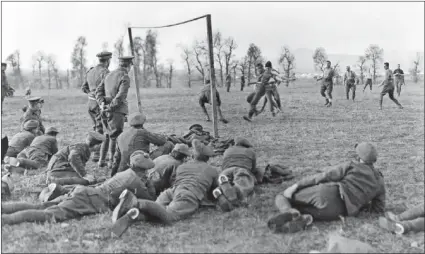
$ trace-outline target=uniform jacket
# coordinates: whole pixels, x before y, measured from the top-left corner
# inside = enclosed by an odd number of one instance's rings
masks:
[[[51,136],[47,135],[43,135],[33,138],[35,139],[31,142],[30,147],[36,148],[44,152],[44,153],[49,155],[49,158],[53,155],[58,152],[58,148],[57,141],[56,137]]]
[[[223,170],[232,167],[239,167],[244,168],[253,173],[256,169],[256,155],[252,148],[248,148],[240,146],[233,146],[229,148],[224,152],[223,159],[222,168]]]
[[[96,99],[99,105],[103,102],[110,106],[112,112],[119,113],[128,114],[128,105],[127,98],[128,92],[130,85],[130,79],[127,72],[124,68],[120,67],[106,75],[105,79],[104,79],[96,89]]]
[[[109,72],[108,68],[105,67],[99,64],[95,67],[90,68],[86,75],[86,80],[84,84],[82,86],[82,90],[83,92],[88,94],[89,99],[95,100],[96,90],[98,86],[103,80]]]
[[[127,168],[130,160],[130,156],[134,151],[139,150],[149,153],[151,143],[157,146],[162,146],[167,142],[166,137],[162,135],[152,133],[142,128],[137,129],[137,128],[132,127],[126,130],[118,136],[117,141],[117,145],[114,162],[113,169],[118,169],[118,171],[122,171]]]
[[[349,72],[345,72],[344,77],[344,83],[349,84],[354,84],[355,82],[356,76],[355,71],[354,73],[351,69]]]
[[[338,182],[340,191],[346,206],[348,215],[350,216],[357,215],[361,208],[365,207],[366,205],[371,204],[371,209],[376,212],[380,213],[384,211],[385,207],[385,185],[382,173],[372,166],[357,162],[349,162],[338,166],[326,172],[320,174],[305,178],[298,182],[298,189],[302,189],[311,186],[329,182]]]
[[[24,130],[14,135],[11,140],[9,144],[9,147],[13,147],[19,152],[30,145],[36,136],[31,132],[29,131]]]
[[[21,118],[21,131],[24,130],[24,124],[29,120],[35,120],[39,122],[39,129],[43,135],[45,131],[45,129],[41,120],[41,110],[39,109],[32,109],[28,107]]]
[[[386,71],[385,69],[384,78],[384,86],[393,86],[393,82],[394,78],[393,72],[389,69],[387,69]]]
[[[176,168],[182,164],[182,161],[180,161],[168,154],[166,155],[162,155],[153,160],[155,167],[148,171],[148,177],[153,183],[155,187],[157,195],[158,194],[172,185],[171,177],[173,172]]]
[[[89,146],[84,143],[79,143],[64,147],[53,156],[52,161],[49,165],[48,170],[52,172],[59,171],[68,171],[72,169],[80,175],[80,177],[84,177],[86,174],[85,166],[90,157],[90,153]]]
[[[325,67],[324,72],[323,81],[326,82],[331,83],[332,85],[333,80],[334,72],[332,68],[329,68]]]

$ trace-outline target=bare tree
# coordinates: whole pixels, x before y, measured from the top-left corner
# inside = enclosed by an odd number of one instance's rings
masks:
[[[70,87],[70,83],[69,79],[70,81],[70,76],[69,69],[67,69],[67,74],[66,78],[67,86],[68,90]]]
[[[168,67],[167,84],[167,88],[170,88],[170,90],[172,86],[172,82],[174,67],[174,60],[172,59],[167,59]]]
[[[223,52],[225,60],[225,75],[227,76],[229,73],[229,68],[233,68],[231,67],[235,65],[232,65],[231,62],[233,56],[234,56],[233,52],[238,46],[235,41],[234,38],[230,37],[225,40],[224,45]]]
[[[255,71],[255,66],[262,58],[261,52],[260,48],[253,43],[252,42],[249,46],[247,53],[248,61],[248,83],[250,83],[251,75],[251,70],[253,67]]]
[[[416,58],[413,62],[413,66],[409,71],[412,76],[412,78],[413,82],[417,83],[419,80],[418,74],[420,73],[419,64],[420,66],[421,56],[419,52],[417,52],[416,57]]]
[[[86,67],[86,60],[87,62],[86,56],[86,52],[85,48],[87,45],[87,41],[85,37],[83,36],[78,37],[78,38],[73,50],[71,57],[71,62],[73,66],[72,72],[77,73],[78,73],[78,78],[79,82],[78,87],[79,87],[83,84],[84,80],[85,73],[87,68]]]
[[[282,49],[282,52],[279,59],[279,64],[281,64],[283,68],[285,76],[287,78],[285,81],[286,87],[287,85],[288,87],[290,78],[296,74],[294,74],[295,64],[295,56],[291,53],[289,48],[288,46],[284,46]]]
[[[358,62],[358,66],[360,69],[360,78],[362,85],[364,82],[364,74],[365,68],[366,70],[365,64],[367,60],[365,56],[359,56]]]
[[[59,83],[58,70],[56,66],[56,58],[54,55],[50,54],[47,58],[48,69],[49,85],[49,89],[51,89],[50,82],[50,77],[52,71],[54,76],[56,87],[56,89],[59,89]]]
[[[223,57],[224,52],[223,51],[224,47],[224,43],[222,37],[222,35],[220,31],[217,31],[213,36],[213,45],[214,49],[215,61],[218,62],[220,69],[220,82],[221,80],[220,86],[223,86],[224,82],[223,60],[224,56]]]
[[[161,87],[160,73],[158,70],[157,49],[157,42],[158,44],[157,37],[158,33],[151,31],[153,30],[148,30],[146,36],[145,43],[145,47],[147,55],[146,54],[147,59],[147,63],[153,72],[155,76],[156,82],[156,87]]]
[[[7,62],[9,62],[9,65],[12,66],[13,71],[15,71],[16,65],[17,67],[17,62],[15,56],[15,54],[13,53],[9,55],[6,59]]]
[[[371,67],[373,70],[373,74],[372,72],[373,78],[373,82],[376,83],[377,70],[379,69],[379,62],[380,64],[383,60],[383,53],[384,53],[383,49],[378,46],[379,45],[371,44],[365,51],[365,55],[366,59],[371,61],[372,62]]]
[[[328,59],[328,57],[326,51],[323,47],[320,47],[316,48],[314,53],[312,57],[313,57],[314,66],[316,70],[318,70],[322,71],[322,75],[324,72],[324,68]]]
[[[231,72],[233,77],[233,80],[236,84],[235,80],[236,82],[236,74],[237,68],[239,65],[239,61],[237,60],[232,60],[229,65],[229,75],[231,70]]]
[[[188,46],[182,44],[178,44],[177,47],[179,47],[182,51],[181,55],[182,60],[185,64],[187,69],[187,74],[188,84],[187,82],[189,89],[191,86],[191,79],[192,63],[191,59],[193,55],[193,53],[189,48]]]
[[[39,84],[40,88],[43,88],[42,80],[42,76],[41,71],[43,64],[45,61],[45,56],[44,52],[40,51],[39,51],[34,55],[33,56],[33,62],[35,62],[38,67],[39,73]]]
[[[202,79],[205,80],[205,74],[204,67],[207,63],[205,59],[206,59],[208,52],[206,45],[204,41],[201,41],[195,40],[193,46],[193,52],[195,56],[195,60],[196,62],[194,63],[195,67],[202,76]]]

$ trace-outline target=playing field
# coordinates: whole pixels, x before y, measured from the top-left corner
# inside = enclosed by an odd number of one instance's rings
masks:
[[[380,169],[385,177],[387,192],[387,209],[399,212],[422,202],[424,198],[424,83],[405,86],[399,101],[405,108],[401,110],[386,96],[384,100],[384,109],[379,111],[379,88],[363,93],[358,85],[356,102],[346,100],[343,86],[334,87],[334,104],[332,108],[324,108],[324,100],[319,94],[319,87],[312,81],[301,80],[287,87],[279,87],[284,111],[273,118],[268,110],[249,123],[242,119],[248,108],[245,98],[253,88],[248,88],[243,93],[232,87],[230,94],[220,89],[223,113],[230,122],[226,125],[219,124],[220,137],[246,136],[253,143],[258,156],[258,165],[263,167],[270,162],[278,162],[289,166],[296,173],[294,179],[281,185],[257,185],[250,207],[237,209],[227,214],[213,208],[204,208],[189,219],[167,226],[144,223],[133,225],[120,239],[113,237],[110,232],[112,213],[86,217],[55,224],[38,225],[34,223],[25,223],[13,226],[2,226],[2,252],[234,252],[307,252],[313,249],[319,250],[325,247],[328,232],[337,231],[347,237],[367,242],[381,252],[424,252],[424,233],[395,236],[378,228],[377,215],[362,213],[356,218],[346,218],[345,223],[338,221],[330,223],[317,222],[305,231],[293,234],[272,234],[267,227],[267,219],[277,212],[274,203],[275,195],[304,176],[316,173],[328,166],[343,162],[352,157],[355,143],[368,140],[376,144],[379,155],[376,167]],[[181,135],[194,123],[201,123],[212,132],[212,124],[203,121],[204,117],[198,103],[197,94],[200,90],[199,86],[192,89],[141,89],[142,105],[147,118],[146,129],[154,132]],[[58,136],[59,148],[77,142],[82,142],[92,125],[86,109],[87,97],[80,91],[76,89],[59,91],[33,91],[33,96],[42,96],[46,102],[42,110],[45,126],[56,126],[60,132]],[[19,131],[19,119],[26,101],[22,97],[24,91],[16,91],[14,98],[5,98],[2,121],[2,134],[10,137]],[[36,192],[45,186],[45,175],[40,171],[33,171],[20,178],[12,195],[13,200],[38,202]],[[129,97],[130,113],[137,110],[135,91],[132,86]],[[94,163],[88,162],[88,171],[96,176],[110,173],[96,168]],[[214,165],[220,165],[222,157],[211,160]]]

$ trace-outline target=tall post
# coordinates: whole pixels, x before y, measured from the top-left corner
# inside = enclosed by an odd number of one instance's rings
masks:
[[[136,61],[135,60],[136,64],[133,64],[133,72],[136,90],[137,103],[139,112],[142,113],[141,101],[140,96],[138,78],[138,64],[138,59],[136,55],[135,56],[134,46],[133,42],[132,35],[131,27],[128,27],[128,31],[130,44],[132,56],[135,57]]]
[[[211,89],[211,100],[213,112],[213,125],[214,137],[216,138],[220,137],[218,135],[217,110],[216,105],[217,105],[216,98],[216,91],[215,74],[214,63],[213,46],[212,31],[211,20],[211,16],[209,13],[206,17],[207,25],[207,36],[208,40],[209,58],[210,77]]]

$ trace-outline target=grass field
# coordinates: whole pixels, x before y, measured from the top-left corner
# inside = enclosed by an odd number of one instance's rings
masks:
[[[405,108],[401,110],[386,96],[384,100],[384,110],[378,111],[379,89],[363,93],[358,85],[356,102],[345,100],[344,87],[334,87],[334,104],[332,108],[323,107],[324,100],[319,94],[319,87],[312,81],[301,80],[287,87],[279,87],[284,111],[274,119],[268,111],[249,124],[241,118],[248,108],[245,99],[252,87],[243,92],[233,86],[229,94],[223,89],[219,89],[223,104],[223,113],[230,121],[228,125],[219,124],[219,133],[221,137],[245,136],[251,140],[259,158],[258,165],[263,166],[270,162],[278,162],[289,166],[296,173],[294,179],[281,185],[258,185],[249,207],[237,209],[227,214],[213,208],[204,208],[189,219],[178,222],[171,226],[165,226],[142,223],[132,226],[120,239],[110,236],[111,213],[86,217],[55,224],[43,224],[27,223],[11,226],[2,226],[2,252],[233,252],[307,252],[313,249],[319,250],[326,247],[328,232],[338,231],[344,236],[369,243],[380,252],[424,252],[424,233],[395,236],[378,228],[377,215],[362,213],[356,218],[346,218],[344,225],[341,221],[329,223],[316,222],[307,230],[293,234],[272,234],[267,227],[267,219],[278,212],[273,204],[275,195],[304,176],[316,173],[328,166],[343,162],[351,158],[354,144],[363,141],[371,141],[377,145],[379,156],[376,166],[384,174],[387,191],[387,210],[400,211],[424,202],[424,84],[409,84],[404,88],[400,102]],[[141,89],[143,109],[148,118],[145,128],[155,132],[182,135],[193,123],[202,123],[212,132],[212,124],[203,122],[204,117],[198,105],[197,94],[200,90],[199,86],[192,89]],[[42,112],[45,127],[56,126],[59,130],[58,141],[60,147],[83,140],[91,125],[86,108],[87,97],[78,90],[52,91],[49,96],[47,91],[33,91],[33,95],[44,97],[46,102]],[[10,137],[19,131],[19,121],[25,101],[22,97],[23,91],[17,91],[14,98],[5,98],[2,121],[2,134]],[[37,202],[37,194],[33,191],[45,186],[45,176],[39,172],[31,172],[26,176],[22,176],[12,195],[12,199]],[[129,96],[131,113],[137,110],[135,91],[133,86]],[[110,174],[96,169],[94,162],[88,162],[88,171],[97,176]],[[220,165],[222,157],[212,159],[213,165]]]

